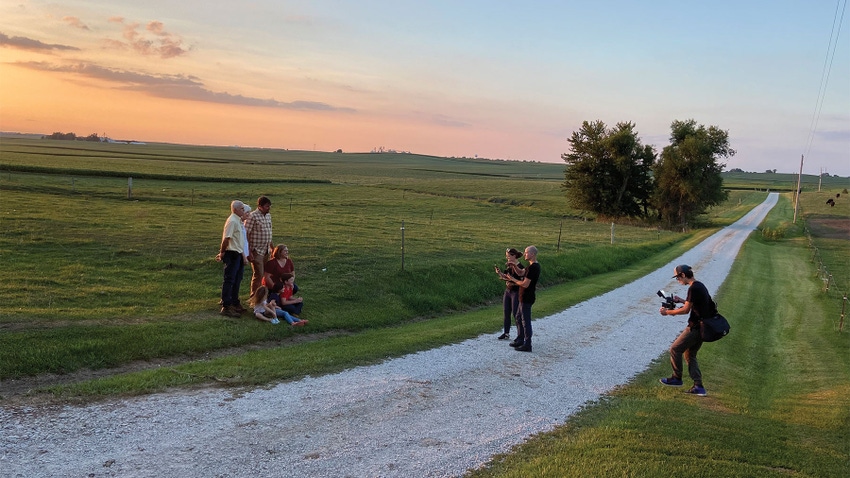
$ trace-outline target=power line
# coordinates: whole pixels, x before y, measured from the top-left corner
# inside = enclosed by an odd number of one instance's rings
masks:
[[[810,127],[810,132],[806,142],[803,155],[808,155],[812,145],[826,94],[827,87],[837,47],[844,15],[846,8],[847,0],[844,0],[842,5],[842,0],[837,0],[836,9],[823,69],[822,76],[815,109]],[[840,20],[839,17],[839,7],[841,7]],[[837,31],[836,24],[838,25]]]

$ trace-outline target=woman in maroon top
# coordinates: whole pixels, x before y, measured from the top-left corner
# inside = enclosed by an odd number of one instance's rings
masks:
[[[283,288],[288,276],[294,276],[294,266],[289,256],[288,247],[284,244],[279,244],[274,250],[271,259],[265,263],[262,284],[266,286],[270,292],[270,298],[276,301],[282,306],[284,305],[280,299],[280,293]],[[291,294],[298,293],[299,287],[290,280],[292,289]]]
[[[288,246],[281,244],[274,249],[271,259],[264,264],[264,271],[263,284],[271,291],[280,290],[284,281],[283,274],[294,274],[294,266],[291,260],[288,256]]]

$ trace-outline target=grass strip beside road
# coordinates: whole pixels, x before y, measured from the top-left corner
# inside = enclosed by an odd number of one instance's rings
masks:
[[[119,395],[137,395],[164,391],[172,387],[205,386],[226,384],[232,386],[254,386],[337,372],[354,366],[374,364],[390,358],[465,340],[486,333],[495,333],[500,328],[502,309],[499,304],[463,313],[408,323],[400,326],[368,329],[348,335],[339,335],[285,347],[276,347],[208,360],[199,360],[175,366],[162,367],[79,382],[42,388],[35,392],[47,392],[62,400],[85,401]],[[597,275],[548,288],[538,295],[535,312],[540,317],[561,311],[575,304],[632,281],[665,264],[714,233],[715,229],[706,229],[652,257],[616,271]]]
[[[468,477],[607,476],[745,476],[749,477],[808,476],[846,476],[850,458],[850,334],[834,332],[831,317],[839,312],[836,303],[823,294],[820,283],[812,276],[809,250],[799,232],[781,241],[765,242],[757,232],[746,242],[728,278],[716,295],[720,310],[731,320],[732,333],[721,341],[704,345],[700,353],[700,362],[709,396],[701,399],[658,384],[658,377],[669,376],[670,368],[666,354],[630,384],[590,405],[555,431],[539,435],[507,455],[495,459],[488,468],[470,473]],[[783,220],[790,208],[776,207],[767,221]]]

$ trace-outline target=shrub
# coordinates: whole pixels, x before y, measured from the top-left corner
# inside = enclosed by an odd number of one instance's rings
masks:
[[[770,241],[776,241],[780,240],[784,238],[786,234],[785,228],[781,227],[772,228],[764,227],[761,231],[764,239]]]

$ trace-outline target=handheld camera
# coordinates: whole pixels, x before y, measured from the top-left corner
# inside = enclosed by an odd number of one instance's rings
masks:
[[[662,305],[665,309],[672,310],[676,308],[674,300],[672,295],[668,295],[664,290],[657,291],[657,295],[663,299]]]

